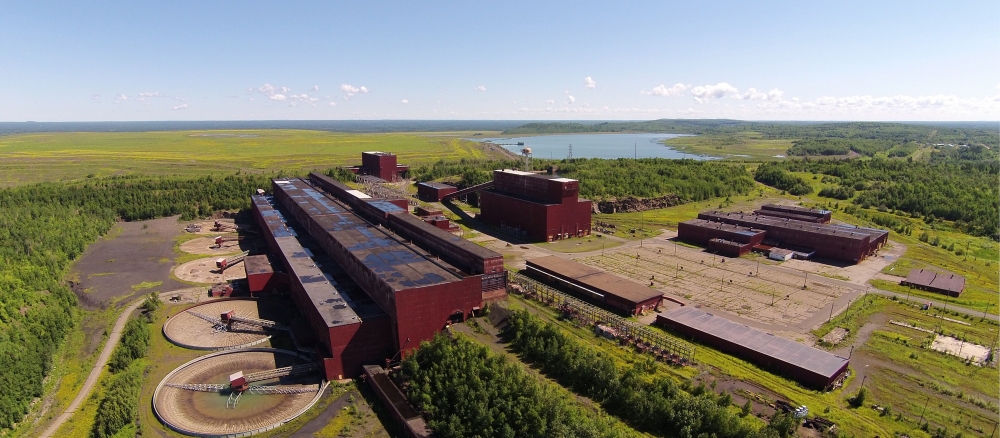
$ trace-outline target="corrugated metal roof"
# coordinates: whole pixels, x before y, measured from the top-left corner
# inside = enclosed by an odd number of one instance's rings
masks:
[[[380,228],[375,227],[313,188],[307,183],[297,178],[276,187],[296,202],[296,207],[303,208],[313,220],[346,249],[356,259],[382,281],[396,291],[404,289],[427,286],[452,281],[459,281],[462,277],[445,269],[391,237]],[[383,202],[400,211],[399,207],[385,201],[374,201]]]
[[[653,289],[624,278],[611,274],[599,269],[555,256],[547,256],[526,261],[527,265],[543,269],[560,275],[582,286],[593,289],[597,292],[613,295],[635,303],[639,303],[662,296],[663,292]]]
[[[834,377],[849,360],[845,358],[728,320],[692,307],[681,307],[659,314],[664,318],[676,324],[682,325],[741,346],[750,350],[758,352],[774,359],[829,378]]]
[[[442,183],[436,182],[421,182],[417,184],[437,189],[457,189],[457,187],[450,185]]]
[[[905,282],[913,285],[960,293],[964,290],[965,281],[965,277],[946,271],[938,272],[928,269],[911,269]]]

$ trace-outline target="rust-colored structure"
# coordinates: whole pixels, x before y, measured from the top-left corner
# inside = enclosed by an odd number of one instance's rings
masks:
[[[946,271],[939,272],[928,269],[911,269],[906,279],[899,284],[938,293],[954,297],[958,297],[964,290],[965,282],[965,277]]]
[[[753,211],[755,214],[797,220],[805,222],[820,223],[830,223],[833,214],[827,210],[810,209],[805,207],[771,204],[763,204],[761,209]]]
[[[420,182],[416,184],[417,188],[418,198],[423,201],[428,202],[440,202],[444,196],[458,191],[457,187],[446,184],[434,182]]]
[[[584,299],[616,312],[631,316],[658,308],[663,299],[663,293],[659,291],[609,273],[599,269],[555,256],[548,256],[527,260],[524,273],[545,283],[556,286]]]
[[[287,267],[291,295],[323,347],[324,367],[328,379],[358,376],[363,364],[384,363],[404,355],[452,321],[461,321],[488,301],[506,295],[506,284],[502,256],[428,224],[391,202],[360,196],[339,182],[314,173],[311,178],[322,190],[301,179],[273,180],[273,198],[258,196],[253,197],[255,214],[274,253]]]
[[[672,331],[696,340],[738,357],[755,363],[760,367],[788,377],[807,387],[822,390],[831,388],[838,379],[847,371],[849,359],[845,358],[743,325],[692,307],[680,307],[657,315],[655,323]]]
[[[280,269],[276,272],[270,259],[266,254],[249,256],[244,259],[244,263],[250,295],[255,296],[272,293],[284,286],[286,281],[285,274]]]
[[[504,232],[521,238],[540,241],[553,241],[571,237],[582,237],[590,234],[592,205],[590,200],[579,199],[579,181],[572,179],[554,177],[513,170],[494,170],[491,188],[480,191],[480,214],[476,217],[489,225],[500,228]]]
[[[374,392],[387,409],[390,414],[400,425],[404,436],[408,438],[429,438],[434,435],[423,418],[409,403],[402,392],[389,377],[385,370],[381,366],[368,365],[364,367],[364,377]]]
[[[397,164],[397,156],[391,153],[375,151],[362,153],[362,164],[359,166],[351,166],[347,168],[356,174],[363,175],[369,175],[377,177],[386,181],[392,181],[403,177],[409,169],[409,166]]]
[[[697,241],[715,238],[740,242],[732,228],[714,228],[705,222],[733,225],[752,230],[765,232],[763,239],[753,247],[781,248],[793,250],[798,256],[811,256],[853,263],[857,263],[875,254],[888,240],[888,231],[870,228],[809,222],[763,215],[734,212],[707,211],[699,213],[698,219],[706,222],[687,221],[684,227],[678,226],[678,236],[683,240]]]

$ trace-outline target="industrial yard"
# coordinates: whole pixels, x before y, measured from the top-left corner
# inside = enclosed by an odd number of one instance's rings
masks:
[[[325,396],[321,384],[359,376],[363,365],[380,374],[381,365],[393,365],[439,331],[460,331],[503,350],[504,341],[477,332],[487,305],[536,307],[532,313],[616,342],[589,340],[605,351],[618,343],[625,358],[653,358],[680,368],[669,372],[730,393],[734,403],[752,402],[751,412],[765,419],[796,403],[832,407],[814,428],[834,420],[849,431],[873,419],[846,420],[836,400],[857,391],[869,377],[875,395],[909,417],[917,408],[899,401],[881,382],[903,371],[918,383],[910,390],[935,397],[922,388],[934,384],[940,393],[961,388],[971,430],[982,430],[982,415],[997,405],[968,382],[981,380],[991,370],[989,336],[982,336],[982,327],[942,316],[948,324],[928,325],[911,306],[895,310],[901,320],[883,317],[885,309],[899,305],[872,295],[867,282],[907,251],[906,245],[888,241],[886,231],[829,224],[830,212],[769,203],[752,214],[711,211],[679,224],[679,230],[641,230],[633,238],[601,235],[611,224],[582,232],[572,209],[589,202],[573,194],[575,180],[501,170],[494,177],[535,183],[535,192],[515,193],[519,183],[489,183],[464,192],[495,193],[526,204],[537,203],[553,215],[512,215],[498,224],[484,220],[517,208],[482,206],[477,218],[463,220],[463,237],[471,226],[470,241],[456,235],[459,229],[442,213],[461,191],[440,186],[421,205],[397,187],[400,183],[379,182],[378,172],[391,179],[406,166],[396,164],[391,153],[370,153],[358,170],[359,190],[314,172],[309,178],[273,178],[269,192],[252,195],[251,224],[224,219],[182,224],[186,235],[172,238],[182,253],[171,277],[186,283],[204,285],[194,294],[167,295],[184,308],[173,307],[161,326],[166,357],[150,374],[161,380],[154,390],[147,384],[143,396],[154,399],[145,421],[158,421],[183,434],[245,434],[263,432],[305,413],[299,424],[309,424],[308,431],[328,430],[315,421],[340,418],[321,411],[332,396]],[[949,360],[969,362],[969,373],[958,372],[960,381],[938,383],[925,370],[911,368],[890,344],[900,344],[922,356],[926,350],[950,359],[935,358],[931,369],[947,369]],[[389,400],[394,408],[380,419],[424,431],[388,379],[372,387],[368,402]],[[953,291],[956,275],[917,272],[914,283],[928,290]],[[569,295],[542,294],[527,279],[505,269],[516,269]],[[830,241],[856,243],[849,252],[813,251]],[[920,335],[975,326],[976,335],[969,337],[959,330],[919,341]],[[949,407],[927,417],[938,421],[960,414]],[[865,313],[877,301],[883,313]],[[795,240],[798,232],[817,240]]]

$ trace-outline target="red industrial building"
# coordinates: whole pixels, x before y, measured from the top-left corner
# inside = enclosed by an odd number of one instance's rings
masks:
[[[527,261],[524,273],[543,282],[559,287],[581,298],[611,310],[628,315],[635,315],[658,308],[663,299],[663,293],[654,289],[614,275],[599,269],[555,256],[547,256]]]
[[[911,269],[906,279],[899,283],[902,285],[948,295],[953,297],[957,297],[964,291],[965,281],[964,277],[947,271],[939,272],[928,269]]]
[[[492,186],[479,192],[481,213],[476,217],[485,223],[521,238],[544,241],[553,241],[571,237],[582,237],[590,234],[592,206],[591,201],[579,198],[579,181],[572,179],[555,177],[512,170],[494,170]]]
[[[448,194],[454,193],[458,190],[457,187],[446,184],[434,182],[420,182],[416,184],[417,188],[418,198],[423,201],[428,202],[439,202]]]
[[[678,228],[678,237],[683,240],[688,240],[696,243],[716,239],[747,243],[735,229],[720,227],[716,228],[712,224],[726,224],[738,226],[757,233],[763,232],[762,240],[754,244],[753,248],[769,249],[773,247],[791,250],[800,258],[817,257],[853,263],[857,263],[875,254],[888,240],[888,231],[870,228],[809,222],[763,215],[712,211],[699,213],[698,218],[703,221],[688,221]]]
[[[328,194],[299,179],[273,181],[274,197],[254,196],[254,211],[274,254],[286,267],[292,299],[309,322],[321,345],[327,379],[360,375],[362,364],[381,363],[404,355],[452,321],[461,321],[489,300],[505,296],[506,286],[502,256],[430,225],[390,202],[358,196],[341,183],[314,173],[312,179],[326,184]]]
[[[754,210],[754,214],[783,218],[798,220],[806,222],[821,223],[829,223],[833,214],[827,210],[810,209],[804,207],[773,204],[763,204],[760,210]]]
[[[743,359],[751,361],[765,369],[788,377],[807,387],[817,389],[830,389],[847,370],[850,359],[839,356],[746,326],[692,307],[680,307],[657,315],[655,324]]]
[[[377,177],[387,181],[392,181],[401,178],[408,171],[409,166],[397,164],[397,156],[391,153],[372,151],[362,153],[362,164],[359,166],[352,166],[347,168],[354,173],[361,175],[369,175]]]
[[[253,296],[272,293],[284,287],[287,281],[286,274],[279,269],[276,273],[272,262],[268,255],[252,255],[245,258],[243,262],[245,268],[250,295]]]

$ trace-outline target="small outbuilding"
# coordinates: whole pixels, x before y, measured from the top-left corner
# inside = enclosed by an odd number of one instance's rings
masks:
[[[443,197],[457,191],[457,187],[446,184],[435,182],[417,182],[418,199],[427,202],[440,202]]]
[[[911,269],[907,278],[900,283],[902,285],[943,294],[954,297],[958,297],[963,292],[965,284],[965,278],[959,275],[946,271],[935,271],[928,269]]]

